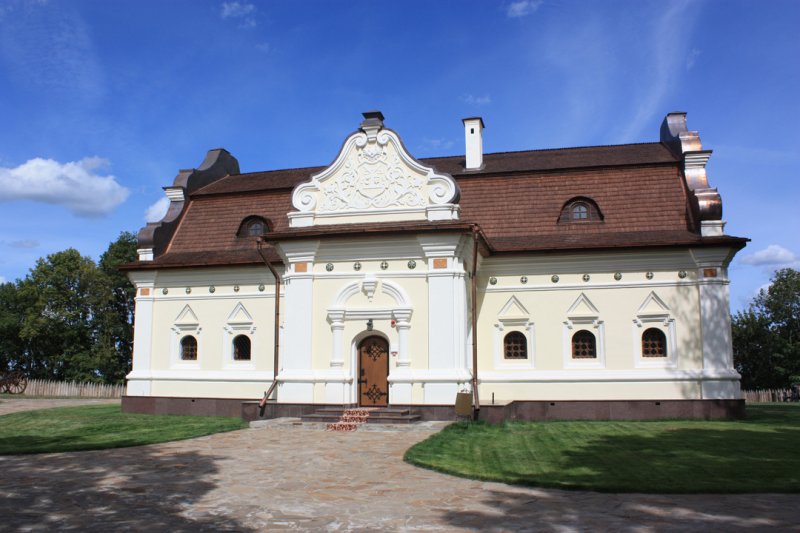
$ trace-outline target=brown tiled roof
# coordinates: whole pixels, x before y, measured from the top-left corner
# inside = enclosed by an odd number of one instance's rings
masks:
[[[423,163],[454,176],[460,188],[461,221],[381,223],[303,228],[289,228],[287,213],[292,212],[291,194],[292,188],[326,167],[312,167],[226,176],[193,193],[168,247],[151,262],[130,264],[127,268],[154,268],[235,264],[256,264],[261,262],[252,239],[236,237],[243,218],[256,214],[270,221],[270,236],[277,240],[326,235],[392,233],[431,231],[471,231],[471,225],[479,226],[486,250],[491,253],[654,246],[693,246],[714,243],[743,246],[744,240],[726,237],[721,240],[701,239],[691,214],[689,195],[685,187],[680,162],[663,143],[645,143],[625,145],[485,154],[483,170],[465,173],[463,156],[423,159]],[[602,214],[602,220],[578,223],[558,223],[564,204],[578,195],[594,199]],[[269,261],[279,261],[277,254],[269,248]]]

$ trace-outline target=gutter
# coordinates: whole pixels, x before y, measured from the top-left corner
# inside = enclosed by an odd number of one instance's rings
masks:
[[[479,229],[477,225],[472,227],[473,244],[471,280],[471,292],[472,300],[471,304],[472,334],[472,379],[473,401],[473,419],[478,420],[480,409],[480,403],[478,389],[478,365],[477,342],[477,274],[478,242],[478,235]]]
[[[274,324],[274,369],[273,380],[270,386],[259,403],[259,415],[261,418],[264,414],[268,399],[272,395],[278,384],[279,365],[280,329],[280,295],[281,281],[280,276],[265,256],[263,250],[263,245],[267,242],[264,237],[260,237],[257,242],[257,250],[263,261],[272,274],[275,280],[275,301]]]

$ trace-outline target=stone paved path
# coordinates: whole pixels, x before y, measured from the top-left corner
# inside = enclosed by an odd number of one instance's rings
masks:
[[[412,467],[401,461],[405,449],[436,431],[436,427],[406,428],[396,431],[380,428],[352,433],[334,433],[278,421],[260,427],[179,442],[124,449],[74,453],[0,457],[0,531],[259,531],[560,531],[726,531],[800,530],[800,497],[793,495],[626,495],[529,489],[456,478]]]

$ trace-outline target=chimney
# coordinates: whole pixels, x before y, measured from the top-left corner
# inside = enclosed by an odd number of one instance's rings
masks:
[[[483,154],[482,131],[485,127],[481,117],[472,117],[462,119],[465,129],[466,159],[465,170],[481,170],[483,167]]]

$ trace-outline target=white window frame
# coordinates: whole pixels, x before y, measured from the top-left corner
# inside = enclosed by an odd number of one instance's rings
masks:
[[[676,321],[671,315],[669,307],[652,291],[643,302],[632,322],[632,332],[634,367],[639,368],[677,368],[678,355],[676,331]],[[663,332],[667,342],[667,356],[663,358],[647,357],[642,356],[642,335],[648,328],[657,328]],[[661,311],[644,311],[652,301]]]
[[[203,352],[200,321],[199,320],[189,305],[185,305],[170,329],[173,333],[170,345],[170,369],[196,369],[200,367],[200,359]],[[181,339],[188,335],[194,336],[197,343],[197,358],[194,360],[185,360],[181,359]]]
[[[253,370],[257,367],[255,361],[258,353],[258,346],[256,334],[257,327],[254,324],[253,318],[241,302],[237,302],[227,319],[226,324],[223,328],[223,344],[222,348],[224,369],[249,370]],[[245,335],[250,339],[251,355],[250,360],[235,360],[234,355],[233,340],[239,335]]]
[[[498,318],[498,322],[494,324],[494,367],[499,370],[506,369],[531,369],[535,368],[535,324],[527,318]],[[525,337],[527,342],[527,359],[506,359],[504,342],[506,335],[514,331],[522,333]]]
[[[600,319],[600,313],[584,293],[581,294],[566,312],[566,318],[563,322],[562,344],[563,348],[563,367],[569,369],[585,369],[589,368],[600,369],[606,367],[605,340],[605,328],[604,321]],[[575,333],[585,329],[594,334],[596,343],[596,359],[576,359],[572,357],[572,338]],[[587,312],[576,312],[582,303]]]

